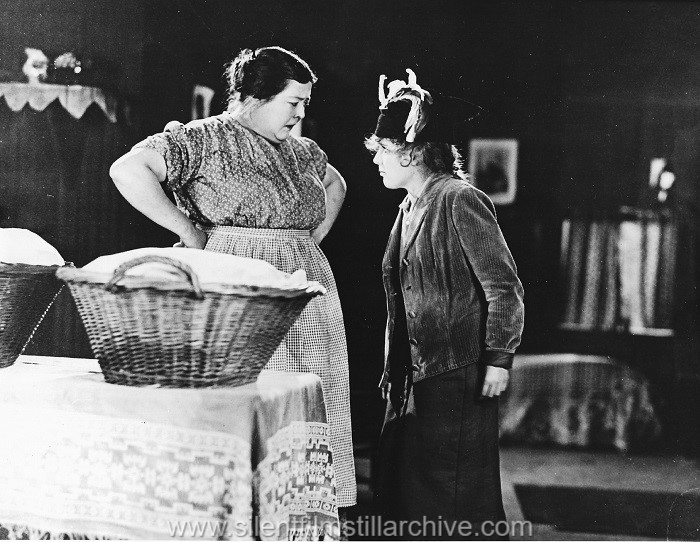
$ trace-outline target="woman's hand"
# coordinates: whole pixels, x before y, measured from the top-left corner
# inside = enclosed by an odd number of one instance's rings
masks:
[[[163,190],[160,184],[166,180],[167,169],[164,158],[154,150],[149,148],[133,149],[113,163],[110,169],[110,174],[118,190],[133,207],[161,226],[169,230],[179,237],[183,246],[194,248],[204,248],[207,239],[205,233],[196,229],[194,225],[186,215],[172,203]]]
[[[482,397],[491,397],[498,396],[507,389],[509,378],[509,370],[504,368],[487,365],[482,392]]]
[[[383,400],[388,400],[390,396],[391,388],[391,382],[387,382],[381,386],[380,389],[381,395]]]
[[[316,244],[320,244],[322,240],[327,232],[322,232],[317,229],[311,232],[311,236],[314,241]]]
[[[206,245],[208,239],[207,234],[203,231],[193,226],[191,230],[186,234],[180,237],[180,242],[174,246],[198,249],[204,249]]]

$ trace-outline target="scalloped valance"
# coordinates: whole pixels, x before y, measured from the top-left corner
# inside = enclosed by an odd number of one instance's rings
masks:
[[[72,116],[77,119],[81,118],[89,106],[94,103],[98,105],[110,122],[116,123],[117,119],[116,112],[116,99],[99,88],[78,85],[34,84],[15,82],[0,83],[0,97],[4,96],[6,103],[12,111],[18,112],[28,103],[33,110],[42,111],[53,101],[58,100],[63,107]]]

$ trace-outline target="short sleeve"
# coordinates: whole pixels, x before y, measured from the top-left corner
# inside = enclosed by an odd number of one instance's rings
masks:
[[[304,137],[299,138],[309,152],[315,168],[321,180],[325,178],[328,161],[328,158],[326,154],[319,146],[316,142],[311,139]]]
[[[162,155],[166,163],[167,171],[166,183],[171,190],[176,191],[184,185],[196,175],[200,167],[203,153],[203,136],[202,131],[191,125],[186,126],[179,122],[173,121],[166,125],[163,132],[151,136],[136,144],[133,148],[152,148]]]

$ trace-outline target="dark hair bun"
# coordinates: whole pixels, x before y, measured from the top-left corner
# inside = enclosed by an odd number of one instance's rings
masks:
[[[254,51],[250,49],[243,49],[227,67],[226,73],[229,84],[229,105],[237,101],[242,101],[249,97],[261,100],[269,100],[284,90],[291,79],[301,83],[316,82],[316,76],[306,62],[294,53],[280,47],[265,47]]]

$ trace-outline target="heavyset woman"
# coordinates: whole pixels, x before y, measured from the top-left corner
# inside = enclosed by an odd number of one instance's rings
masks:
[[[384,535],[415,539],[485,538],[503,534],[503,525],[495,524],[505,519],[500,486],[498,438],[498,396],[506,387],[514,353],[519,344],[524,320],[523,291],[512,257],[497,222],[494,205],[487,196],[464,179],[457,150],[451,145],[461,114],[465,114],[464,102],[434,96],[420,87],[410,69],[408,81],[390,82],[388,97],[384,92],[384,77],[380,79],[380,113],[374,134],[366,142],[387,188],[407,190],[390,236],[383,262],[383,275],[388,309],[384,371],[380,386],[388,403],[376,463],[375,506],[386,527]],[[411,529],[399,531],[389,529],[388,519],[395,525],[402,520]]]
[[[345,197],[345,181],[313,140],[291,136],[291,129],[304,117],[316,77],[306,62],[294,54],[277,46],[242,51],[227,69],[230,95],[228,110],[222,114],[184,124],[172,121],[163,132],[145,139],[113,164],[110,173],[121,194],[143,214],[180,237],[182,245],[265,260],[284,272],[306,269],[308,278],[323,283],[328,293],[311,301],[267,365],[266,369],[317,373],[322,379],[336,472],[338,505],[345,508],[356,503],[356,496],[350,418],[348,364],[343,319],[335,281],[327,261],[318,245],[333,225]],[[178,205],[173,205],[161,187],[162,182],[174,193]]]

